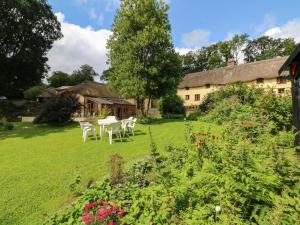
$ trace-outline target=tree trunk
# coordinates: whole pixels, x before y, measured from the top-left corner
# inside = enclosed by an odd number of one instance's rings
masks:
[[[144,104],[144,99],[137,98],[136,100],[137,102],[137,106],[138,112],[139,110],[144,118],[145,116],[145,112],[144,107],[145,109]]]
[[[146,116],[150,115],[149,114],[150,105],[152,97],[151,99],[151,94],[148,99],[147,107],[146,112]]]

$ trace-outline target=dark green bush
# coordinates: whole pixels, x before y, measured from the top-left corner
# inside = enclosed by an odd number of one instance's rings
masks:
[[[186,118],[188,120],[194,121],[198,120],[199,117],[203,115],[204,114],[200,111],[196,111],[194,112],[190,112]]]
[[[185,118],[185,115],[183,114],[175,114],[167,113],[165,114],[164,114],[163,118],[168,119],[181,119]]]
[[[78,100],[78,98],[70,94],[66,93],[62,93],[62,94],[49,99],[42,106],[41,111],[37,117],[35,118],[34,123],[38,123],[59,124],[63,124],[70,121],[73,114],[79,110],[80,110],[81,106],[81,105]]]
[[[183,100],[175,93],[171,93],[173,94],[169,94],[161,98],[159,102],[159,110],[161,114],[161,115],[164,119],[167,115],[183,115],[184,118],[186,113],[183,103]]]
[[[138,117],[138,118],[137,122],[141,124],[151,124],[151,123],[153,120],[153,118],[149,117]]]
[[[31,100],[35,100],[39,94],[41,94],[44,89],[45,91],[45,86],[34,86],[24,91],[24,98],[27,99]]]
[[[13,130],[14,126],[11,122],[10,124],[5,117],[4,117],[0,119],[0,129],[5,130]]]

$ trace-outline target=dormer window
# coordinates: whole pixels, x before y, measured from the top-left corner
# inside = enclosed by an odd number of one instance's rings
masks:
[[[261,84],[264,83],[264,78],[258,78],[256,81],[257,84]]]
[[[207,89],[210,88],[210,84],[206,84],[205,86]]]
[[[189,87],[185,87],[185,90],[189,90]]]

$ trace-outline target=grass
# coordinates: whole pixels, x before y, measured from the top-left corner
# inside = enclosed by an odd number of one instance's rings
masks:
[[[0,206],[0,224],[29,224],[33,225],[42,223],[45,216],[50,215],[55,211],[66,206],[72,200],[73,196],[68,186],[74,181],[77,172],[82,176],[82,185],[86,185],[91,179],[96,180],[100,179],[107,175],[108,170],[106,162],[112,154],[118,153],[128,162],[135,160],[149,154],[149,146],[148,125],[138,125],[136,135],[128,137],[123,143],[115,142],[110,146],[106,137],[102,142],[90,139],[85,143],[82,142],[81,135],[81,130],[77,124],[73,124],[66,127],[54,127],[33,125],[30,123],[16,123],[14,130],[10,131],[0,132]],[[154,139],[159,149],[163,149],[165,145],[170,143],[175,144],[182,144],[184,140],[184,121],[175,120],[159,120],[150,126]],[[212,125],[197,122],[193,122],[194,128],[197,129],[201,127],[207,128]]]

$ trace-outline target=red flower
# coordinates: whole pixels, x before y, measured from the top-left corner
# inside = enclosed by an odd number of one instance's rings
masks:
[[[114,222],[113,221],[109,221],[108,225],[114,225]]]
[[[110,203],[108,202],[103,202],[103,206],[105,206],[105,207],[110,205]]]
[[[125,211],[124,210],[120,210],[118,213],[119,216],[123,216],[125,213]]]
[[[85,224],[89,224],[95,221],[95,217],[92,215],[88,213],[84,213],[82,216],[82,220],[83,220]]]
[[[117,211],[118,209],[118,207],[114,205],[114,207],[113,205],[111,209],[114,211]]]
[[[105,217],[103,216],[99,216],[98,219],[100,221],[104,221]]]
[[[107,214],[107,209],[103,208],[100,209],[95,213],[99,216],[106,216]]]

